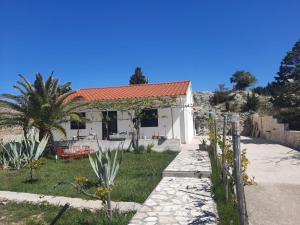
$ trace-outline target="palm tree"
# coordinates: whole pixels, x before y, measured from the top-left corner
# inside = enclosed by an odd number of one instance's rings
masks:
[[[39,129],[40,139],[47,135],[49,136],[49,146],[53,147],[54,142],[53,135],[53,131],[59,132],[64,136],[66,136],[66,131],[61,125],[62,122],[66,122],[71,120],[80,121],[81,119],[78,111],[88,104],[79,101],[81,96],[73,97],[69,97],[75,93],[70,90],[70,83],[66,83],[62,85],[59,85],[59,79],[54,78],[52,73],[45,82],[41,74],[37,73],[33,84],[30,83],[24,76],[20,75],[22,81],[18,81],[14,88],[18,90],[21,93],[19,95],[1,94],[0,105],[11,112],[1,112],[0,126],[22,126],[25,136],[29,129],[33,127]]]

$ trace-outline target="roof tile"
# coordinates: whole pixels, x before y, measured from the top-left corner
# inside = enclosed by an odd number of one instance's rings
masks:
[[[185,95],[190,82],[191,81],[179,81],[175,82],[170,82],[150,84],[143,84],[124,86],[107,87],[97,88],[84,88],[80,89],[74,93],[71,97],[79,96],[83,97],[86,101],[107,100],[127,99],[134,98],[157,97],[170,96]]]

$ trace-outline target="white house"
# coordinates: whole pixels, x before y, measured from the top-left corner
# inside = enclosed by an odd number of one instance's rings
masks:
[[[171,96],[175,98],[176,102],[170,106],[162,108],[145,110],[151,116],[141,120],[140,135],[140,139],[150,139],[159,136],[163,136],[169,139],[178,139],[183,143],[189,143],[192,139],[194,134],[193,113],[192,109],[193,101],[191,81],[178,81],[172,82],[145,84],[124,86],[93,88],[85,88],[77,90],[75,95],[80,96],[86,101],[110,101],[137,98],[169,97]],[[104,111],[94,109],[90,109],[81,112],[83,116],[87,118],[88,122],[84,123],[68,122],[62,124],[66,131],[68,140],[78,136],[85,137],[96,134],[99,139],[108,139],[113,136],[124,135],[129,135],[132,131],[132,122],[127,111],[119,111],[111,109]],[[55,141],[62,140],[62,137],[55,133]],[[110,118],[107,122],[106,118]]]

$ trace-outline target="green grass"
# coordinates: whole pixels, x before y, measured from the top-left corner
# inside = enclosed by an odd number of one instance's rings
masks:
[[[44,204],[36,205],[25,203],[19,204],[10,202],[5,205],[0,203],[0,224],[15,224],[38,225],[42,225],[49,224],[55,217],[58,213],[61,207],[57,207]],[[118,225],[124,225],[128,224],[132,217],[135,212],[121,213],[115,211],[113,214],[113,218],[111,222],[107,219],[104,211],[91,212],[87,210],[80,211],[76,209],[70,208],[65,211],[65,212],[60,219],[56,224],[59,225]]]
[[[211,151],[209,151],[210,161],[211,161],[212,173],[211,177],[213,186],[212,190],[213,194],[213,197],[217,205],[217,207],[219,218],[219,224],[222,225],[238,225],[238,217],[237,210],[234,199],[233,198],[233,189],[229,187],[229,190],[231,190],[231,193],[229,193],[229,198],[228,202],[226,202],[225,197],[221,174],[221,170],[217,167],[217,163],[213,156],[212,155]]]
[[[0,170],[0,190],[35,193],[48,195],[52,195],[87,198],[68,185],[60,185],[54,189],[53,187],[60,181],[74,181],[74,177],[79,176],[86,176],[90,181],[94,182],[96,181],[94,173],[90,165],[88,158],[80,158],[82,159],[64,160],[58,160],[56,163],[55,160],[47,160],[47,163],[38,171],[34,173],[34,178],[38,179],[32,183],[27,182],[29,176],[29,172],[27,169],[17,170]],[[137,154],[132,152],[125,152],[121,166],[115,182],[112,194],[112,201],[131,201],[143,203],[161,179],[161,174],[164,169],[174,158],[178,153],[170,151],[166,151],[161,153],[154,152]],[[93,193],[95,188],[90,188],[89,191]]]

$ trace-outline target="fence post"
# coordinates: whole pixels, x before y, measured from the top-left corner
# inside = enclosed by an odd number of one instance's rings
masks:
[[[217,147],[218,143],[217,138],[217,126],[216,115],[214,118],[214,156],[218,166],[218,162]]]
[[[223,115],[223,136],[222,157],[222,175],[224,188],[225,196],[226,201],[228,201],[228,183],[227,172],[228,174],[227,164],[225,156],[226,137],[226,135],[227,119],[227,115],[225,112]]]
[[[243,179],[242,175],[241,162],[240,139],[239,132],[239,115],[235,113],[232,117],[232,135],[233,149],[234,165],[233,172],[235,184],[237,201],[238,209],[239,225],[248,225],[248,220],[247,215],[245,198],[244,191]]]

